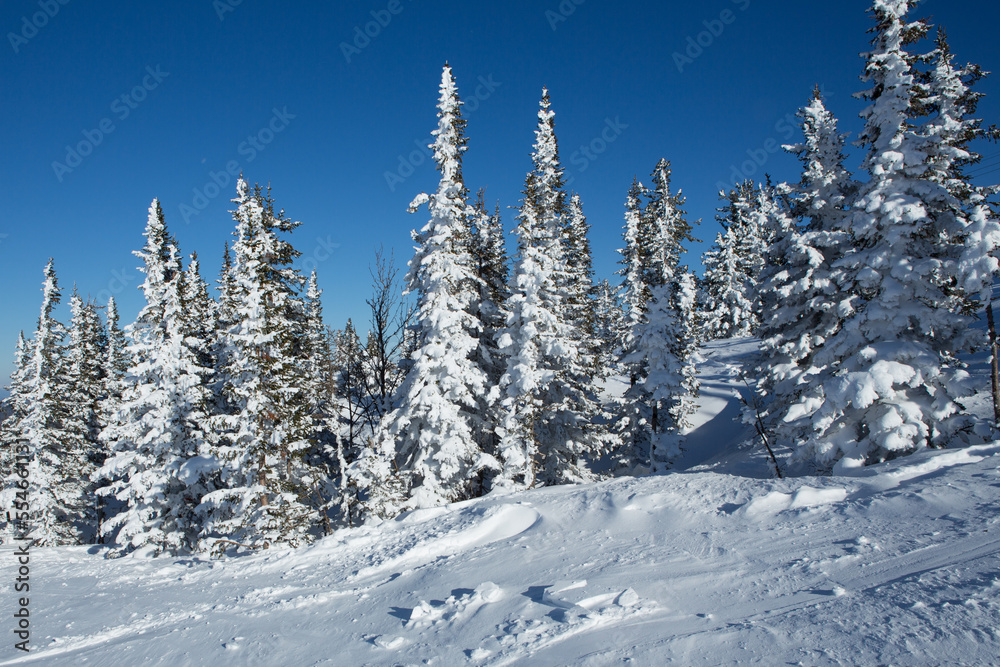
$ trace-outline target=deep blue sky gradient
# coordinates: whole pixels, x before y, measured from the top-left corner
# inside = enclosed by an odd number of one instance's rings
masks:
[[[792,116],[819,83],[845,131],[859,133],[861,53],[868,47],[868,0],[833,3],[749,0],[607,2],[599,0],[511,0],[491,3],[414,0],[291,3],[268,0],[183,0],[168,3],[41,0],[58,14],[45,18],[38,0],[5,0],[0,7],[2,94],[0,186],[5,206],[0,229],[0,383],[9,375],[18,330],[33,331],[37,320],[43,266],[53,256],[66,303],[74,282],[85,297],[116,295],[125,324],[139,311],[141,275],[131,252],[141,247],[147,207],[158,196],[183,253],[199,252],[205,277],[214,282],[233,225],[229,209],[234,186],[226,165],[243,170],[251,182],[271,183],[277,204],[302,225],[292,238],[306,268],[318,267],[327,323],[339,327],[350,317],[366,328],[369,264],[379,243],[392,250],[401,266],[411,255],[410,229],[424,225],[427,215],[405,213],[414,195],[436,187],[436,171],[419,149],[433,131],[441,66],[450,61],[467,108],[469,147],[465,162],[466,185],[502,205],[508,230],[528,168],[540,90],[550,88],[562,159],[591,223],[597,278],[611,277],[617,267],[624,199],[634,175],[645,181],[660,156],[672,161],[674,187],[684,190],[690,217],[703,220],[689,263],[700,269],[699,255],[716,235],[717,186],[741,175],[798,180],[797,162],[774,149],[799,137]],[[1000,20],[997,2],[928,0],[915,12],[947,27],[957,59],[1000,69],[995,29]],[[1000,123],[1000,75],[982,83],[981,117]],[[77,164],[66,148],[95,142],[101,141]],[[674,54],[689,51],[693,60],[679,64]],[[987,157],[1000,155],[997,145],[984,146]]]

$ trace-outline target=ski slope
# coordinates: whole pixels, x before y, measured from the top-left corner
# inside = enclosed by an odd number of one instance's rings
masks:
[[[648,665],[793,664],[816,665],[989,665],[1000,661],[1000,443],[918,454],[862,470],[858,476],[771,479],[762,453],[734,446],[747,432],[728,416],[739,413],[732,364],[753,346],[745,340],[705,348],[704,403],[679,472],[655,477],[617,479],[590,485],[546,488],[415,512],[384,524],[343,530],[311,547],[216,560],[200,557],[103,559],[100,547],[36,549],[31,552],[31,653],[14,650],[9,612],[0,664],[49,665]],[[12,547],[3,547],[1,580],[11,583],[16,575]],[[12,611],[14,593],[8,584],[5,605]]]

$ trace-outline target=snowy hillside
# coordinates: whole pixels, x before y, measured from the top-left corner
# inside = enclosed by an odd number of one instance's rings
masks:
[[[744,340],[704,348],[702,405],[681,472],[655,477],[617,479],[592,485],[552,487],[412,513],[380,525],[344,530],[310,547],[213,561],[205,558],[103,559],[100,548],[66,547],[31,551],[31,653],[16,652],[10,640],[0,651],[0,664],[75,665],[205,664],[224,665],[584,665],[633,664],[982,665],[996,663],[1000,645],[1000,444],[918,454],[866,469],[857,477],[771,479],[761,453],[735,447],[745,430],[731,419],[738,413],[730,361],[751,348]],[[13,548],[4,546],[0,559],[4,581],[14,581]]]

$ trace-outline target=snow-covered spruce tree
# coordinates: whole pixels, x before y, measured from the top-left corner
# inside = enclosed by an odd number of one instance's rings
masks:
[[[635,383],[625,394],[625,415],[631,427],[624,436],[630,437],[631,450],[628,460],[654,472],[663,470],[670,459],[679,454],[679,434],[677,425],[671,423],[668,415],[663,414],[665,405],[675,398],[674,392],[683,391],[680,381],[682,366],[671,353],[671,344],[679,341],[680,330],[677,315],[671,302],[671,285],[657,285],[652,288],[652,295],[645,311],[629,336],[630,350],[622,360],[640,369]]]
[[[624,278],[620,287],[623,303],[623,318],[617,347],[622,368],[629,380],[629,385],[618,408],[615,429],[624,446],[616,456],[615,466],[618,470],[632,471],[638,461],[649,465],[651,450],[649,419],[649,397],[645,388],[639,381],[645,374],[645,360],[634,355],[637,343],[635,337],[636,329],[642,321],[651,297],[651,292],[646,280],[649,262],[650,240],[649,219],[644,213],[643,203],[648,191],[634,178],[626,198],[623,235],[624,247],[617,251],[623,256],[619,262],[622,266],[618,273]]]
[[[209,294],[207,285],[200,273],[200,264],[197,253],[192,253],[189,260],[188,267],[185,271],[183,300],[184,304],[183,316],[185,321],[185,329],[191,339],[189,344],[197,357],[199,365],[211,368],[214,364],[212,351],[217,325],[217,304]]]
[[[326,430],[326,421],[328,417],[330,392],[332,383],[330,349],[327,331],[323,321],[321,297],[323,291],[319,288],[316,271],[312,270],[306,286],[305,301],[305,341],[304,345],[306,393],[310,411],[318,436]]]
[[[605,278],[595,287],[595,336],[599,343],[598,354],[599,363],[604,367],[610,367],[611,363],[620,356],[622,339],[624,335],[625,316],[619,291]]]
[[[100,433],[116,420],[118,413],[122,406],[122,399],[126,376],[131,365],[127,349],[125,334],[119,326],[119,316],[115,299],[111,295],[105,310],[105,349],[102,359],[102,393],[99,405],[100,415],[100,430],[98,437],[102,458],[97,463],[91,478],[95,492],[97,508],[97,543],[104,543],[105,532],[103,528],[105,519],[114,512],[107,507],[108,496],[96,494],[96,490],[108,485],[111,481],[101,476],[101,471],[107,459],[107,442],[100,437]]]
[[[45,280],[43,284],[43,302],[36,332],[31,343],[32,356],[27,381],[27,411],[20,423],[21,438],[27,442],[32,460],[28,466],[29,502],[31,509],[29,535],[39,547],[79,544],[91,525],[87,495],[88,486],[86,453],[77,446],[67,425],[71,407],[69,399],[71,393],[61,344],[66,334],[65,327],[52,316],[61,296],[52,259],[45,268]]]
[[[705,253],[703,259],[705,271],[702,283],[703,300],[702,309],[703,330],[707,339],[720,339],[750,335],[754,326],[753,303],[747,296],[744,275],[739,268],[739,258],[735,248],[736,244],[735,234],[728,230],[717,234],[714,247]]]
[[[694,288],[686,269],[679,268],[684,241],[690,239],[691,225],[685,219],[683,196],[670,193],[670,171],[668,162],[661,160],[656,166],[652,179],[656,186],[649,194],[650,200],[642,213],[641,232],[633,242],[639,247],[627,252],[645,260],[640,269],[644,291],[650,295],[626,338],[623,363],[631,370],[633,381],[624,398],[626,403],[621,421],[631,445],[630,462],[654,471],[664,470],[669,460],[680,453],[680,432],[687,424],[686,417],[692,410],[697,388],[694,366],[697,338],[686,293],[682,299],[681,290]],[[630,222],[627,218],[625,234],[628,243]]]
[[[548,90],[543,90],[532,160],[534,169],[528,174],[517,228],[518,252],[511,277],[508,321],[498,341],[507,356],[507,369],[501,381],[503,417],[499,431],[502,469],[495,486],[507,488],[524,488],[539,484],[569,483],[594,479],[586,463],[606,450],[612,441],[601,421],[603,416],[590,375],[586,350],[581,349],[581,336],[568,312],[570,277],[563,238],[567,206]]]
[[[451,69],[447,64],[443,69],[438,108],[439,121],[432,147],[440,179],[436,193],[419,195],[410,207],[411,212],[426,201],[430,215],[428,223],[412,236],[417,245],[407,276],[408,291],[416,294],[416,313],[413,325],[417,338],[411,366],[398,392],[397,407],[385,417],[376,436],[378,454],[393,453],[392,459],[403,474],[404,498],[399,498],[400,508],[435,506],[482,494],[484,474],[497,467],[496,460],[482,450],[475,436],[482,418],[480,397],[486,392],[486,373],[474,361],[481,325],[472,311],[480,291],[471,258],[465,216],[467,212],[466,191],[462,175],[462,153],[466,148],[465,125]]]
[[[336,480],[342,471],[343,459],[338,454],[336,430],[337,411],[334,402],[334,374],[330,334],[324,323],[321,299],[322,291],[319,287],[316,271],[312,270],[307,283],[305,298],[305,336],[302,348],[304,370],[305,396],[308,403],[308,414],[312,430],[311,438],[314,444],[309,454],[309,464],[323,473],[314,478],[313,486],[309,491],[311,503],[319,511],[324,532],[329,535],[333,527],[328,516],[337,499]]]
[[[643,212],[647,220],[644,226],[648,231],[650,251],[645,281],[650,285],[670,283],[678,278],[677,270],[680,265],[680,259],[685,251],[684,243],[699,242],[692,236],[693,226],[683,209],[685,199],[681,191],[672,194],[670,185],[671,173],[670,161],[660,158],[651,175],[652,188],[646,191],[649,200]]]
[[[705,253],[702,263],[706,266],[703,281],[703,329],[708,340],[753,335],[759,320],[757,305],[757,280],[763,264],[766,247],[760,236],[755,217],[750,214],[755,189],[750,180],[740,184],[729,193],[719,193],[726,204],[718,209],[717,219],[725,230],[717,235],[714,247]]]
[[[25,469],[30,456],[30,445],[22,436],[21,425],[29,410],[31,375],[33,354],[29,342],[20,331],[15,352],[14,367],[10,383],[6,388],[9,393],[0,406],[0,461],[0,526],[6,532],[22,534],[27,525],[16,521],[19,511],[23,511],[25,495],[17,496],[22,477],[18,472],[21,467]]]
[[[689,417],[697,410],[696,400],[700,391],[700,382],[697,377],[697,366],[702,360],[698,353],[698,348],[702,341],[697,304],[698,293],[695,275],[688,267],[681,267],[677,272],[673,294],[673,305],[677,319],[678,337],[672,344],[671,354],[679,361],[680,372],[677,378],[680,387],[667,403],[667,409],[674,427],[679,430],[690,427]]]
[[[5,387],[9,394],[2,402],[2,410],[0,410],[3,420],[0,426],[3,430],[0,445],[3,449],[4,465],[0,472],[5,478],[11,470],[8,466],[10,462],[6,457],[10,454],[13,443],[20,441],[20,422],[28,411],[30,398],[29,389],[32,353],[30,342],[26,339],[23,332],[19,332],[17,345],[15,349],[14,368],[11,377],[10,384]]]
[[[473,354],[474,363],[486,374],[488,390],[480,398],[480,419],[476,431],[476,440],[482,450],[491,454],[496,453],[498,441],[496,426],[499,420],[500,398],[497,388],[504,371],[504,359],[497,345],[498,332],[503,328],[506,318],[505,306],[508,297],[507,280],[509,270],[503,229],[498,206],[494,213],[489,213],[486,208],[483,189],[478,192],[473,209],[467,216],[467,229],[470,253],[478,283],[478,294],[471,310],[478,318],[480,329],[477,348]]]
[[[317,483],[318,472],[309,462],[314,446],[304,375],[305,312],[299,293],[305,281],[292,264],[299,253],[278,234],[292,232],[299,224],[275,209],[269,193],[256,186],[252,192],[242,177],[237,183],[235,240],[232,247],[231,294],[229,298],[235,320],[228,336],[225,376],[228,412],[213,419],[221,433],[214,454],[220,461],[219,489],[206,495],[198,509],[203,519],[202,544],[217,554],[234,545],[251,548],[264,548],[278,544],[296,546],[310,541],[321,517],[308,496]]]
[[[105,335],[106,345],[102,360],[103,368],[102,376],[103,386],[101,406],[101,424],[106,427],[120,407],[124,379],[130,364],[126,348],[126,341],[124,333],[119,325],[120,318],[118,313],[116,301],[112,295],[109,300],[105,310]]]
[[[974,186],[965,172],[969,167],[979,163],[982,157],[970,147],[971,142],[986,135],[981,119],[973,118],[983,94],[972,89],[986,74],[978,65],[972,64],[956,67],[944,28],[939,28],[935,41],[936,48],[923,59],[929,63],[929,70],[915,73],[921,109],[930,117],[920,131],[934,149],[928,157],[929,179],[946,186],[951,195],[968,207],[982,203],[984,197],[995,193],[996,188]]]
[[[576,444],[568,446],[566,456],[573,466],[581,465],[580,456],[592,457],[618,447],[622,440],[609,429],[614,414],[603,406],[599,394],[599,384],[607,375],[608,369],[599,363],[601,343],[596,334],[595,293],[591,247],[589,239],[590,227],[584,214],[579,196],[575,194],[570,197],[563,227],[563,241],[566,283],[564,289],[566,296],[563,319],[571,325],[571,334],[577,351],[575,365],[566,367],[566,378],[570,393],[575,395],[577,416],[569,415],[567,423],[577,422],[584,425],[585,432],[575,434],[570,430],[569,437],[583,439]],[[572,481],[572,474],[567,480]]]
[[[74,451],[82,473],[89,481],[95,469],[104,463],[105,449],[98,437],[103,427],[100,406],[104,390],[104,368],[103,361],[107,343],[102,322],[93,303],[84,303],[75,288],[70,299],[71,321],[68,334],[69,341],[63,352],[65,359],[69,410],[66,419],[67,440],[63,445],[68,449]],[[87,484],[85,495],[87,520],[91,522],[83,538],[86,543],[94,542],[98,539],[99,505],[93,484]]]
[[[312,270],[307,282],[304,301],[304,319],[305,336],[302,346],[304,370],[305,394],[308,405],[308,411],[314,434],[312,438],[317,443],[316,460],[317,465],[325,466],[333,462],[325,455],[332,452],[327,447],[333,444],[333,422],[336,418],[334,414],[333,397],[334,384],[330,334],[323,320],[322,291],[319,287],[316,271]]]
[[[871,11],[877,24],[863,79],[872,87],[859,95],[872,102],[861,115],[867,123],[858,143],[869,151],[863,165],[870,179],[861,186],[850,220],[854,251],[841,262],[847,274],[845,289],[860,296],[855,310],[814,356],[813,365],[824,370],[811,382],[815,389],[799,400],[786,419],[807,419],[813,428],[809,438],[799,443],[798,455],[842,471],[925,447],[940,447],[962,439],[975,420],[965,412],[961,401],[976,390],[955,354],[969,348],[973,336],[963,311],[969,300],[968,283],[958,266],[966,249],[962,237],[967,222],[960,202],[927,166],[941,157],[941,141],[916,123],[924,112],[922,94],[912,68],[917,59],[905,49],[925,35],[927,24],[907,21],[908,0],[875,0]]]
[[[755,305],[753,331],[759,322],[759,280],[767,259],[766,253],[775,231],[774,226],[776,221],[768,215],[768,210],[773,202],[773,186],[768,178],[766,184],[755,184],[749,180],[737,185],[730,195],[728,211],[723,209],[725,217],[723,221],[724,226],[735,228],[736,250],[745,279],[747,295]]]
[[[670,185],[671,171],[669,162],[661,158],[650,177],[654,187],[649,192],[650,200],[644,212],[651,239],[651,247],[647,281],[652,290],[659,287],[673,311],[677,337],[668,341],[669,353],[676,358],[681,374],[668,382],[676,389],[666,390],[673,396],[665,403],[670,422],[653,421],[654,431],[679,430],[687,425],[687,416],[694,410],[693,401],[698,393],[698,384],[695,373],[696,350],[700,337],[695,309],[694,277],[686,267],[679,264],[687,242],[699,242],[692,236],[693,226],[683,208],[686,201],[681,191],[672,194]],[[650,385],[650,375],[645,382]]]
[[[225,388],[231,384],[227,374],[235,347],[233,335],[236,326],[239,321],[239,305],[237,299],[237,288],[229,242],[224,243],[224,251],[219,276],[216,282],[220,294],[215,309],[215,326],[211,339],[210,349],[212,357],[213,369],[212,389],[213,393],[213,415],[231,414],[234,409],[230,404],[230,399]],[[225,429],[217,423],[212,431],[219,432]]]
[[[583,211],[579,194],[573,194],[570,198],[563,226],[563,240],[567,274],[567,297],[565,306],[567,319],[573,326],[581,356],[580,365],[591,370],[591,381],[595,382],[603,376],[606,368],[598,364],[599,346],[595,331],[595,286],[593,282],[593,262],[589,238],[590,226]]]
[[[936,39],[936,49],[926,58],[932,67],[920,76],[924,110],[931,116],[921,131],[932,147],[928,152],[929,179],[944,186],[954,199],[948,206],[961,208],[959,239],[964,247],[958,270],[958,284],[968,302],[965,306],[966,313],[973,313],[990,300],[997,262],[994,256],[1000,240],[996,213],[989,209],[988,199],[1000,192],[1000,186],[975,186],[967,174],[968,168],[979,163],[982,157],[970,147],[971,141],[988,135],[980,120],[974,117],[982,94],[972,88],[987,74],[975,63],[956,68],[944,29],[940,27]]]
[[[645,280],[646,268],[649,262],[648,254],[649,244],[648,218],[643,215],[643,201],[647,191],[638,180],[634,179],[626,198],[625,224],[623,233],[624,247],[618,251],[623,256],[619,262],[622,266],[618,273],[624,278],[621,285],[626,319],[625,334],[629,332],[634,324],[638,322],[650,298],[649,290]]]
[[[782,184],[778,189],[791,199],[791,209],[786,212],[776,208],[772,214],[783,220],[776,225],[776,236],[768,249],[766,267],[761,277],[760,292],[762,317],[758,333],[761,339],[761,351],[749,375],[755,380],[759,399],[745,418],[759,425],[777,446],[790,446],[809,436],[811,426],[802,420],[785,420],[788,410],[810,386],[817,371],[812,362],[816,350],[842,327],[844,319],[854,310],[858,295],[842,291],[843,271],[840,267],[840,259],[852,250],[849,227],[852,201],[857,185],[843,165],[845,136],[838,132],[836,119],[827,111],[817,87],[810,103],[799,111],[804,139],[803,143],[785,147],[800,158],[803,168],[801,180],[797,185]]]
[[[533,201],[534,177],[529,174],[517,226],[518,250],[512,269],[507,322],[497,341],[506,358],[506,369],[501,381],[502,393],[499,453],[503,468],[493,483],[495,487],[513,489],[532,488],[537,482],[540,447],[535,425],[543,418],[542,394],[556,374],[549,362],[561,336],[565,336],[567,327],[557,316],[558,296],[553,279],[554,270],[551,247],[558,242],[552,230],[541,227],[538,223]]]
[[[772,247],[780,237],[794,230],[797,223],[792,213],[786,185],[774,186],[768,178],[766,183],[757,186],[746,203],[744,216],[746,228],[750,230],[753,238],[753,247],[737,251],[744,259],[744,267],[747,274],[747,294],[752,300],[753,305],[754,335],[758,335],[761,321],[769,314],[764,310],[775,308],[774,294],[768,294],[764,284],[786,261],[781,254],[771,252]],[[753,256],[753,261],[748,263],[743,255],[749,251]]]
[[[509,268],[503,227],[498,204],[493,214],[487,211],[484,196],[484,190],[480,189],[472,213],[468,218],[470,249],[480,289],[477,313],[483,328],[480,348],[486,360],[482,366],[488,369],[488,378],[494,384],[502,374],[503,364],[495,347],[496,332],[503,327],[505,320],[504,308],[508,295],[508,283]]]
[[[109,556],[122,556],[140,548],[148,548],[153,555],[185,553],[195,550],[201,525],[195,511],[202,496],[211,489],[209,479],[217,466],[211,456],[205,433],[210,395],[207,380],[210,369],[201,365],[206,346],[186,306],[186,277],[175,242],[168,233],[158,200],[152,201],[145,231],[146,245],[134,254],[143,260],[145,279],[141,287],[146,302],[135,322],[126,328],[127,354],[132,363],[123,381],[121,404],[115,419],[101,432],[101,440],[108,444],[109,456],[94,478],[107,482],[98,492],[109,499],[109,508],[118,510],[102,522],[102,529],[112,547]]]

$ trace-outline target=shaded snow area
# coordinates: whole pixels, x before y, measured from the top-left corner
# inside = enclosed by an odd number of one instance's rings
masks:
[[[343,530],[310,547],[227,559],[126,557],[107,561],[99,548],[57,548],[32,550],[32,653],[14,650],[9,612],[1,664],[74,665],[644,665],[794,664],[817,665],[994,665],[1000,655],[1000,444],[921,453],[865,469],[855,476],[770,479],[760,452],[734,447],[746,429],[725,415],[739,413],[725,359],[744,353],[741,341],[706,350],[702,409],[680,472],[654,477],[617,479],[590,485],[547,488],[415,512],[379,525]],[[3,581],[15,580],[12,547],[0,553]]]

